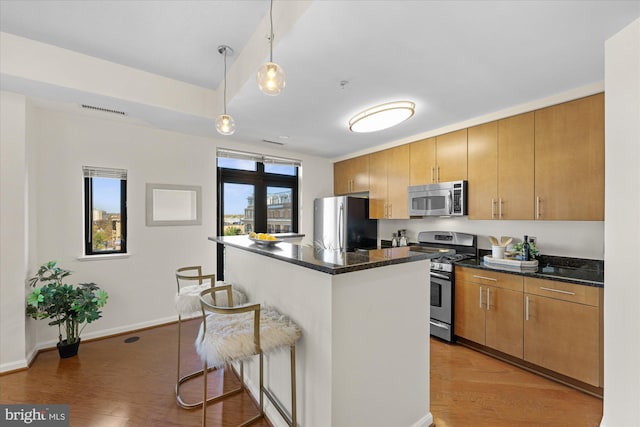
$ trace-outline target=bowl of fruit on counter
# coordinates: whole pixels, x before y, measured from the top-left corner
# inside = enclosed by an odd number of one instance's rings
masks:
[[[268,233],[259,233],[251,232],[249,235],[249,239],[255,243],[259,245],[266,246],[273,246],[279,243],[283,242],[283,240],[279,239],[272,235]]]

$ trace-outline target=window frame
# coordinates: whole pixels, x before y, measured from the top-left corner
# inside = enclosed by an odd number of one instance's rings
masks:
[[[296,165],[295,175],[285,175],[265,172],[264,162],[256,160],[256,170],[254,171],[217,167],[217,215],[216,228],[218,237],[224,234],[224,184],[244,184],[253,185],[255,190],[254,197],[253,222],[255,232],[267,232],[268,219],[267,192],[267,187],[278,187],[291,188],[292,195],[291,220],[291,232],[297,233],[299,225],[299,192],[300,166]],[[217,276],[220,280],[224,280],[224,245],[217,244]]]
[[[86,172],[83,180],[84,184],[84,256],[93,256],[117,254],[127,254],[127,178],[119,178],[120,182],[120,212],[121,242],[119,250],[94,251],[93,246],[93,235],[92,231],[93,223],[93,178],[102,178],[119,179],[111,176],[103,176],[99,174],[92,176],[86,176]]]
[[[220,167],[217,168],[217,179],[218,183],[217,194],[218,220],[216,226],[218,235],[223,235],[224,199],[224,183],[245,184],[254,185],[255,190],[254,199],[254,212],[253,216],[254,224],[254,230],[257,232],[267,232],[268,215],[267,208],[267,187],[280,187],[291,188],[292,192],[292,208],[291,229],[295,234],[298,230],[299,216],[298,202],[299,194],[299,175],[297,166],[295,175],[283,175],[264,172],[264,163],[257,162],[256,171],[250,171],[224,168]]]

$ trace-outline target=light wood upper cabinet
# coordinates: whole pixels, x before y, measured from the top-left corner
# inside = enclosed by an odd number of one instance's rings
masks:
[[[604,220],[604,93],[591,96],[535,111],[535,177],[536,219],[549,220]]]
[[[410,185],[423,185],[433,183],[435,182],[436,152],[436,138],[432,137],[409,144],[410,150]]]
[[[604,289],[527,277],[525,281],[524,360],[597,387],[603,387],[602,367],[603,363],[603,340],[602,309],[601,302]]]
[[[410,153],[409,145],[403,145],[394,148],[370,154],[370,175],[369,180],[370,218],[381,219],[408,219],[408,196]]]
[[[534,113],[530,112],[498,120],[498,219],[515,220],[529,220],[534,219],[534,187],[535,181],[534,136]]]
[[[432,183],[462,180],[467,180],[467,128],[443,135],[414,142],[410,144],[410,185],[423,185]]]
[[[369,155],[370,164],[369,187],[369,214],[371,219],[382,219],[386,218],[387,191],[387,160],[386,151],[376,152]]]
[[[519,220],[534,219],[534,113],[531,112],[468,128],[468,147],[469,219],[496,219]]]
[[[334,195],[340,195],[354,193],[365,192],[369,191],[369,156],[366,155],[334,163]]]
[[[407,218],[407,186],[451,181],[468,180],[468,204],[469,218],[474,220],[493,219],[518,220],[604,220],[604,94],[592,96],[418,141],[391,149],[334,164],[334,194],[345,194],[370,191],[372,218]]]
[[[467,129],[462,129],[457,131],[438,136],[436,138],[436,157],[437,163],[435,171],[436,182],[447,182],[467,179]]]
[[[468,207],[469,219],[497,219],[498,187],[498,123],[494,121],[468,129]]]

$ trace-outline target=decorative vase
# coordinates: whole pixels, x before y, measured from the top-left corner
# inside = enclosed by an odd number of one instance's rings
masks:
[[[60,358],[69,358],[77,355],[80,343],[80,339],[76,342],[68,345],[66,340],[57,343],[57,347],[59,354]]]

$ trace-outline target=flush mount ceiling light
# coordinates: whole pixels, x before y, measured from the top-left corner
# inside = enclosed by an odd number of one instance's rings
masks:
[[[272,12],[273,0],[270,0],[270,8],[269,12],[270,22],[270,33],[268,38],[270,47],[270,58],[269,62],[262,64],[258,70],[256,78],[259,87],[262,92],[268,95],[273,96],[278,95],[284,88],[286,83],[284,70],[277,64],[273,62],[273,40],[274,36],[273,31],[273,23]]]
[[[226,109],[227,74],[227,66],[226,62],[227,54],[233,53],[233,49],[226,45],[218,46],[218,52],[224,56],[224,89],[223,110],[223,114],[217,116],[215,123],[216,129],[220,134],[225,135],[232,135],[235,131],[235,121],[231,116],[227,114]]]
[[[362,133],[378,131],[392,127],[412,117],[415,111],[415,103],[408,101],[397,101],[383,104],[368,108],[352,117],[349,121],[349,127],[350,131],[355,132]]]

